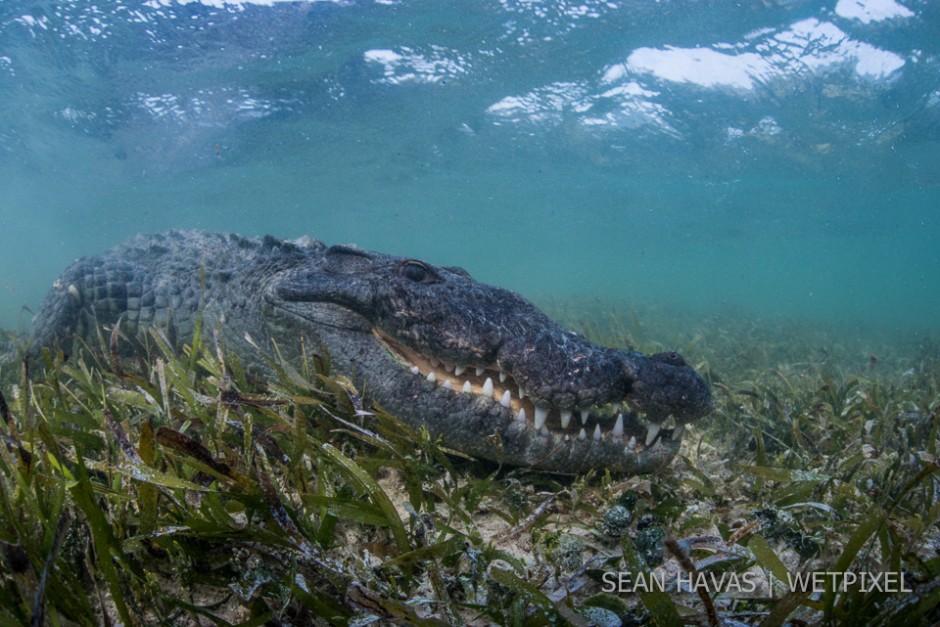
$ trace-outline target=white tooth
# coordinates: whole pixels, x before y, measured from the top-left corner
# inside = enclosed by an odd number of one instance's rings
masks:
[[[581,441],[586,439],[586,433],[584,429],[585,428],[581,428],[579,432],[578,437]]]
[[[455,367],[454,364],[449,363],[445,362],[445,370],[448,372],[453,372]]]
[[[526,415],[525,410],[524,408],[521,408],[516,416],[516,420],[522,423],[525,423],[526,419]]]
[[[454,372],[455,376],[459,376],[463,374],[466,371],[467,367],[462,365],[457,365],[455,368]]]
[[[561,425],[564,430],[569,426],[572,415],[572,410],[561,410]]]
[[[443,387],[446,389],[451,390],[453,389],[452,382],[448,379],[443,383]]]
[[[436,382],[436,375],[434,371],[430,371],[426,377],[427,381],[432,382]]]
[[[580,416],[582,424],[582,425],[586,425],[590,412],[588,409],[584,409],[580,410]]]
[[[599,423],[595,425],[595,429],[593,435],[593,439],[596,441],[600,441],[602,436]]]
[[[471,384],[468,380],[462,385],[462,390],[464,393],[468,393],[472,392],[472,388]]]
[[[509,390],[506,390],[503,394],[500,403],[503,407],[509,408],[511,403],[511,394]]]
[[[660,430],[661,425],[657,423],[650,423],[647,434],[645,442],[646,446],[650,446],[653,442],[658,434]]]
[[[524,390],[520,385],[518,394],[520,399],[524,399],[525,397],[525,392]]]
[[[484,368],[480,367],[476,367],[475,370],[476,376],[480,376],[483,374],[484,370]]]
[[[548,436],[549,434],[547,427],[543,425],[539,431],[539,434],[543,436]]]
[[[620,402],[616,402],[612,404],[612,408],[614,413],[618,413],[621,411],[622,407],[622,403]]]
[[[681,438],[684,432],[685,424],[680,424],[674,428],[672,436],[672,440],[677,440]]]
[[[535,414],[534,425],[536,430],[540,430],[545,423],[549,412],[549,409],[545,407],[541,407],[535,406]]]
[[[626,447],[629,449],[635,449],[637,444],[635,436],[631,436],[627,443]]]
[[[494,389],[492,379],[488,377],[484,383],[482,390],[482,394],[488,397],[492,397]]]
[[[501,383],[505,382],[506,379],[508,375],[507,374],[507,373],[500,371],[499,374],[499,379]]]
[[[420,374],[420,371],[418,367],[416,366],[412,366],[410,370],[413,374],[417,375]]]
[[[617,419],[612,431],[612,434],[617,437],[621,437],[624,431],[623,420],[623,415],[619,413]]]

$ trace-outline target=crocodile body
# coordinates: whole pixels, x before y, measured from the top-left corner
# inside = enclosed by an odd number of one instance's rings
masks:
[[[290,241],[191,231],[173,231],[157,235],[140,235],[103,254],[77,260],[58,278],[35,320],[31,346],[67,346],[76,337],[92,338],[100,327],[120,323],[121,333],[132,338],[152,326],[161,327],[177,348],[191,339],[200,310],[206,334],[217,328],[228,349],[236,351],[245,363],[265,363],[260,352],[275,345],[287,359],[300,359],[302,350],[329,349],[334,369],[352,379],[371,401],[415,427],[424,426],[447,446],[481,458],[561,472],[582,472],[593,468],[632,473],[652,472],[668,463],[678,450],[681,428],[711,411],[711,395],[707,384],[675,352],[652,355],[601,346],[561,327],[519,294],[475,281],[463,269],[434,266],[417,260],[370,252],[351,246],[327,246],[308,237]],[[670,416],[675,428],[659,428]]]

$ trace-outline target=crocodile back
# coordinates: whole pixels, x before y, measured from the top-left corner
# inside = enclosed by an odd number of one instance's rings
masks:
[[[209,233],[198,231],[172,231],[160,234],[137,236],[100,255],[82,258],[70,265],[54,284],[34,322],[31,347],[56,345],[68,351],[72,338],[78,338],[93,342],[99,329],[120,322],[123,335],[133,339],[150,327],[160,327],[175,346],[191,340],[200,312],[208,327],[227,317],[247,325],[259,318],[257,310],[264,281],[297,254],[299,249],[295,244],[271,238],[251,239],[232,234]]]

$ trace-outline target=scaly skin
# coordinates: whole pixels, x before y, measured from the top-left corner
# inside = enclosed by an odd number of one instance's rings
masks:
[[[206,333],[218,328],[227,345],[247,363],[264,367],[256,345],[268,349],[273,341],[288,359],[299,359],[302,348],[328,347],[336,370],[352,379],[368,398],[414,427],[423,426],[450,447],[481,458],[561,472],[582,472],[593,468],[632,473],[651,472],[669,463],[678,449],[680,427],[709,413],[712,399],[708,386],[675,352],[652,355],[601,346],[562,328],[518,294],[474,281],[464,270],[342,246],[328,247],[307,237],[292,241],[247,239],[236,235],[173,231],[166,234],[136,237],[100,256],[76,260],[55,283],[35,321],[31,346],[69,346],[73,337],[93,338],[98,326],[121,322],[121,330],[131,338],[150,326],[162,327],[177,348],[190,339],[201,307]],[[677,429],[648,430],[671,416]]]

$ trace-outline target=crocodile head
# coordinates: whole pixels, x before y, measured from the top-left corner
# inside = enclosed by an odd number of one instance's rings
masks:
[[[331,246],[313,260],[279,275],[265,290],[265,298],[274,313],[266,320],[275,337],[290,341],[301,329],[313,327],[339,364],[361,383],[372,399],[413,426],[425,426],[446,445],[481,458],[561,472],[582,472],[593,468],[634,473],[651,472],[668,463],[676,453],[684,425],[709,413],[712,398],[706,382],[675,352],[647,356],[638,352],[601,346],[557,325],[534,305],[514,292],[480,283],[460,268],[433,266],[422,261],[374,253],[350,246]]]

